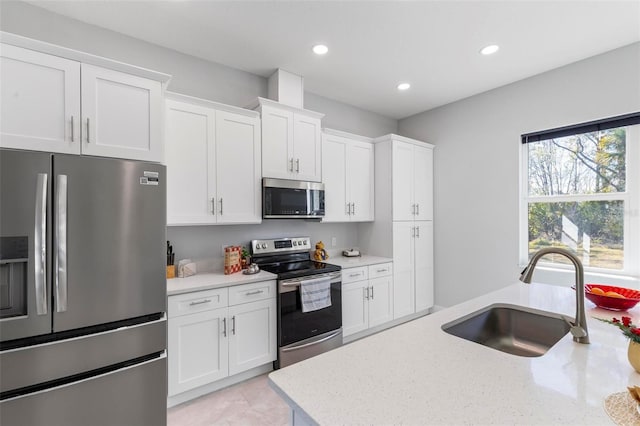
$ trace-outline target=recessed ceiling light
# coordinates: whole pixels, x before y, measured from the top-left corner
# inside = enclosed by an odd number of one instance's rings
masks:
[[[495,53],[499,50],[499,46],[497,45],[489,45],[480,50],[480,53],[484,55],[490,55]]]
[[[314,46],[313,47],[312,49],[315,54],[319,55],[323,55],[327,53],[329,49],[328,48],[326,45],[319,44]]]
[[[397,89],[401,91],[405,91],[409,89],[412,86],[408,83],[404,82],[405,83],[400,83],[397,85]]]

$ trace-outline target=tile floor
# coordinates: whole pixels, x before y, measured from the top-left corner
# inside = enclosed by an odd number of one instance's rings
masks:
[[[265,374],[246,381],[181,404],[168,409],[168,426],[191,426],[230,425],[255,426],[287,425],[289,421],[289,407],[269,386],[267,382],[267,375]]]

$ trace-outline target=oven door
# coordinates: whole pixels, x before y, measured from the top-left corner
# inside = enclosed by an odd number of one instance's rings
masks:
[[[310,218],[321,219],[324,215],[324,184],[316,182],[310,182],[265,178],[263,180],[263,218],[269,219],[280,218]]]
[[[279,293],[279,348],[295,342],[298,342],[340,329],[342,325],[341,286],[341,272],[335,272],[279,281],[278,285]],[[300,292],[300,283],[307,279],[316,279],[324,276],[331,277],[331,306],[310,312],[303,313]]]

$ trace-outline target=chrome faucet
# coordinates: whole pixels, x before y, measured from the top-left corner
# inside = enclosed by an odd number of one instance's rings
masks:
[[[584,270],[581,262],[573,253],[561,248],[550,247],[544,248],[536,252],[532,257],[529,263],[522,272],[519,280],[527,284],[531,283],[533,273],[536,265],[542,256],[552,253],[562,255],[568,258],[573,264],[575,268],[575,281],[576,305],[575,324],[565,318],[570,327],[570,330],[573,336],[573,340],[578,343],[589,344],[589,338],[586,319],[584,299]]]

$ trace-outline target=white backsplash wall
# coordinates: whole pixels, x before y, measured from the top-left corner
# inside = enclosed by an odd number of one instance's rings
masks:
[[[310,236],[313,248],[319,240],[323,241],[327,250],[355,247],[357,240],[357,228],[354,224],[342,223],[322,223],[299,220],[264,220],[262,224],[250,225],[224,225],[167,227],[167,238],[171,243],[176,254],[176,264],[179,259],[190,258],[195,261],[207,259],[214,259],[215,269],[222,269],[223,252],[221,247],[229,245],[243,245],[247,247],[252,239],[261,239],[285,237]],[[336,238],[336,245],[332,248],[332,238]]]

